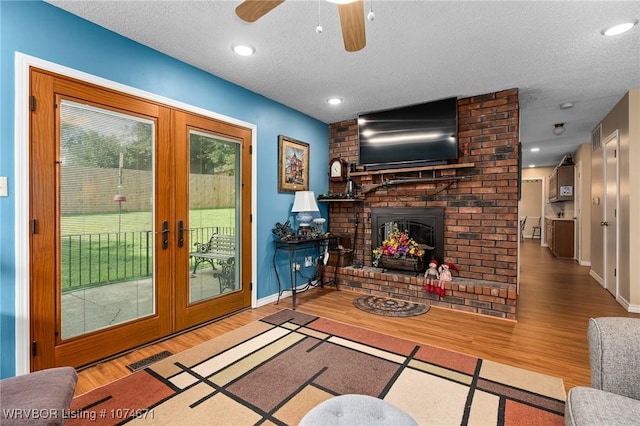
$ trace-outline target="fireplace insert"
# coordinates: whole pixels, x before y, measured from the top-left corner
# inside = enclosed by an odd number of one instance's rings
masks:
[[[434,259],[441,263],[444,259],[444,207],[386,207],[384,208],[371,208],[372,248],[379,247],[393,229],[395,223],[401,231],[408,231],[409,236],[414,239],[417,243],[433,247],[435,248],[425,254],[425,265],[429,260]]]

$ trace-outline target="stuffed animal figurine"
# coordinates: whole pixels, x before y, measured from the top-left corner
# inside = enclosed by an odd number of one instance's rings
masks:
[[[452,281],[451,270],[459,271],[455,264],[451,263],[444,263],[438,268],[439,274],[439,283],[435,291],[439,296],[444,297],[445,293],[445,282]]]
[[[425,280],[425,291],[431,292],[431,293],[435,292],[437,285],[437,281],[439,278],[439,273],[437,268],[438,264],[437,260],[432,259],[429,264],[429,268],[425,272],[424,276]]]

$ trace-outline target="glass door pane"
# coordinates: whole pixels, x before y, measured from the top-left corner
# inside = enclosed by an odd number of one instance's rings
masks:
[[[192,244],[189,255],[189,303],[191,304],[240,290],[241,282],[239,277],[240,253],[239,225],[240,221],[240,144],[236,141],[229,140],[202,131],[190,129],[189,134],[189,223]]]
[[[156,310],[153,273],[154,269],[153,198],[153,153],[155,126],[152,121],[66,100],[61,101],[60,155],[60,195],[59,206],[60,222],[59,245],[61,323],[61,338],[66,339],[154,314]]]

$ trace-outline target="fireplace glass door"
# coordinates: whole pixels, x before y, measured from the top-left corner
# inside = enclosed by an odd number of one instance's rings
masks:
[[[372,239],[372,248],[379,247],[392,231],[396,225],[400,231],[408,231],[408,235],[418,243],[433,247],[433,250],[427,250],[425,261],[434,258],[441,262],[443,261],[444,253],[444,213],[443,208],[437,207],[430,207],[428,208],[373,208],[371,213]]]

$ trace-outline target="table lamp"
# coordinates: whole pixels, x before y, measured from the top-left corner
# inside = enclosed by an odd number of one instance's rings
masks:
[[[315,212],[320,211],[316,202],[314,191],[297,191],[295,194],[294,201],[292,209],[292,213],[298,213],[296,217],[298,224],[298,228],[302,233],[309,232],[313,217],[311,212]]]

